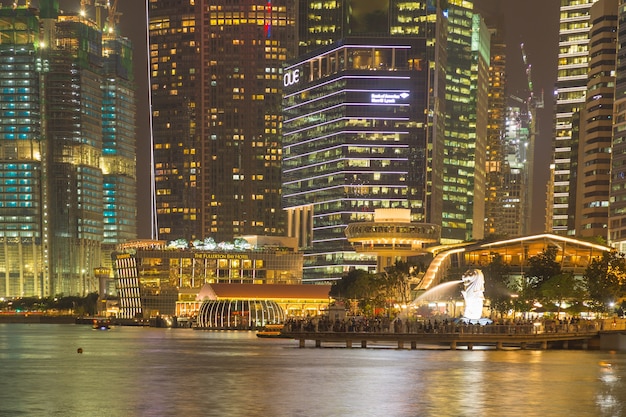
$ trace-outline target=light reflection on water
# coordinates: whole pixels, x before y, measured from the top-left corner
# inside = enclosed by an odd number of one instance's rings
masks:
[[[594,351],[446,350],[441,349],[401,350],[390,348],[298,348],[296,341],[280,339],[258,339],[253,332],[211,332],[176,329],[115,327],[108,331],[92,330],[89,326],[0,324],[0,415],[23,416],[394,416],[620,416],[626,415],[626,354]]]

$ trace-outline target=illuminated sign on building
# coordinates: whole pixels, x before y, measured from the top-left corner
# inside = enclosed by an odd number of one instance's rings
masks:
[[[372,93],[370,99],[370,103],[383,104],[394,104],[400,100],[406,99],[410,95],[407,93]]]
[[[300,73],[300,69],[296,69],[285,72],[285,73],[283,77],[283,83],[285,87],[287,87],[295,84],[299,82]]]
[[[194,253],[194,258],[201,259],[249,259],[249,256],[246,254],[235,254],[213,253]]]

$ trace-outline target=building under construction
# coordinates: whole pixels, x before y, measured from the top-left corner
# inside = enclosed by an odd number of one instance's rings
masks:
[[[58,0],[39,0],[39,10],[21,2],[0,9],[0,297],[67,295],[85,295],[98,289],[94,272],[107,258],[102,244],[113,245],[136,236],[135,111],[131,46],[127,39],[119,36],[114,25],[117,20],[116,4],[84,1],[81,5],[94,7],[75,12],[61,13]],[[87,16],[95,12],[108,15],[105,25]]]

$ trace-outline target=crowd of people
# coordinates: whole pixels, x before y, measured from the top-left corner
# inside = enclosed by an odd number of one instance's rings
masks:
[[[523,319],[501,319],[485,325],[461,319],[431,319],[378,316],[371,317],[363,316],[350,316],[332,319],[325,315],[302,318],[289,318],[285,323],[282,333],[317,332],[361,332],[384,333],[440,333],[523,334],[530,334],[542,332],[580,332],[601,330],[604,326],[603,322],[599,321],[574,318],[559,320],[545,318]]]

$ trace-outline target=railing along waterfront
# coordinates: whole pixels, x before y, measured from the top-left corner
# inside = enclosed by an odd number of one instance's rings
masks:
[[[459,345],[464,345],[471,349],[476,345],[494,346],[499,349],[509,345],[524,348],[530,345],[537,345],[544,349],[551,345],[567,349],[572,342],[586,349],[590,340],[597,337],[602,325],[594,321],[583,320],[564,323],[551,320],[540,322],[523,322],[504,324],[477,325],[460,322],[456,323],[447,321],[421,322],[409,320],[390,320],[385,318],[341,320],[315,319],[288,320],[282,332],[283,337],[289,337],[300,341],[300,347],[305,347],[305,340],[315,340],[315,347],[320,347],[322,342],[344,342],[348,348],[355,342],[360,343],[362,347],[367,347],[368,342],[388,342],[397,343],[398,348],[403,348],[405,343],[410,343],[412,349],[416,349],[418,344],[434,344],[449,345],[453,350]]]

